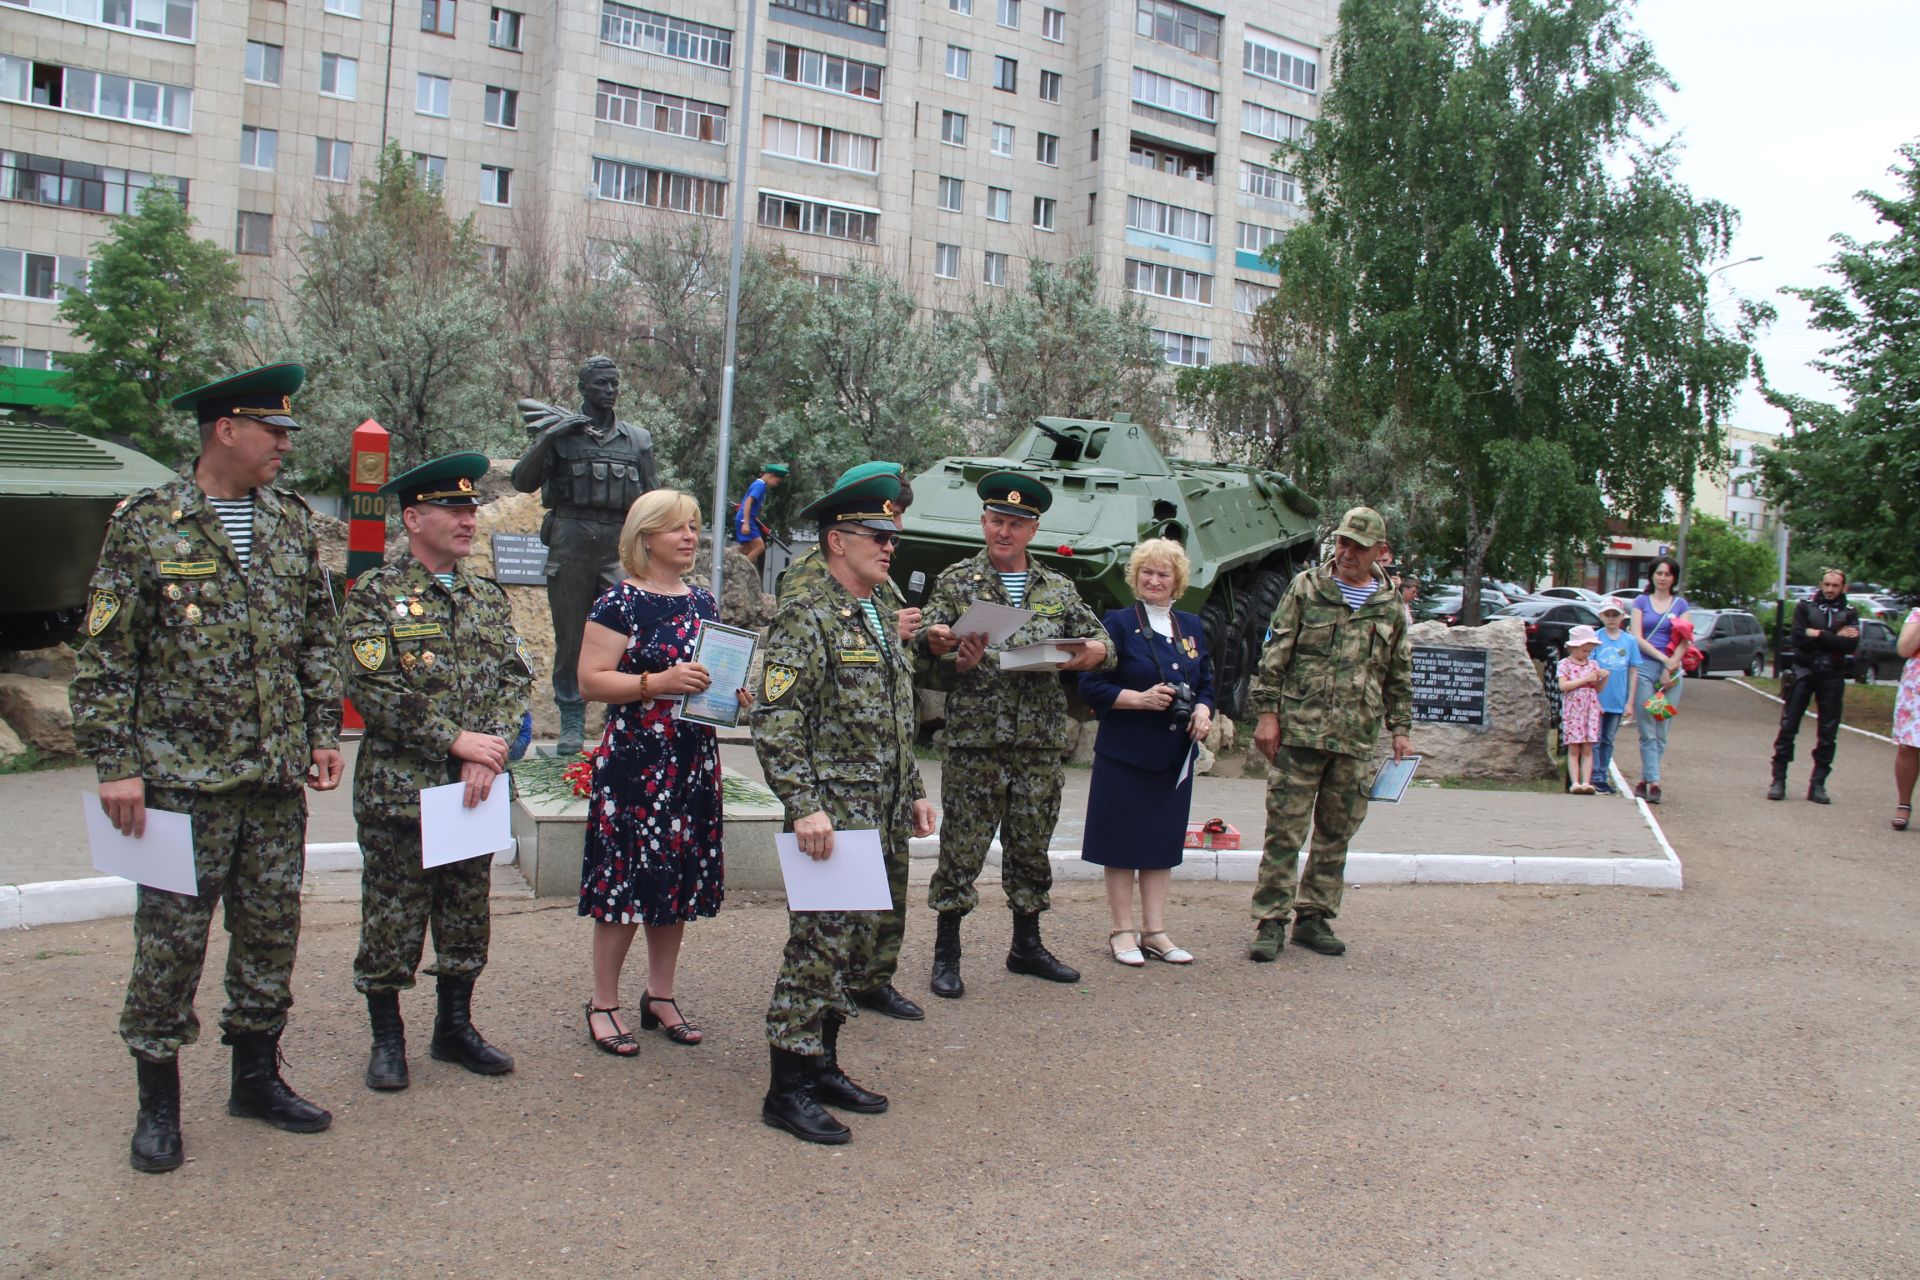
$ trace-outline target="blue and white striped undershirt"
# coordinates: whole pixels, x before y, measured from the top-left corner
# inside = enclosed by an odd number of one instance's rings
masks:
[[[1370,581],[1367,585],[1356,587],[1350,585],[1336,577],[1335,582],[1351,610],[1357,610],[1376,592],[1378,583]]]
[[[253,533],[254,499],[251,494],[241,499],[228,500],[208,498],[209,505],[213,508],[235,550],[243,572],[249,570]]]
[[[998,576],[1012,606],[1018,608],[1023,606],[1029,575],[1027,570],[1015,573],[998,572]]]
[[[876,637],[883,652],[889,652],[887,633],[875,601],[869,596],[859,602],[863,612]]]
[[[453,591],[455,580],[455,575],[450,572],[445,573],[434,573],[433,576],[439,583],[449,591]]]

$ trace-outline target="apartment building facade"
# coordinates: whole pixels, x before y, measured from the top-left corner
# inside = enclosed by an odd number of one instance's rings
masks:
[[[82,284],[95,245],[145,184],[175,186],[206,234],[239,253],[249,296],[269,300],[289,286],[296,238],[322,229],[327,196],[366,176],[389,141],[440,182],[456,217],[471,213],[490,254],[513,256],[534,242],[587,256],[661,218],[727,219],[743,197],[750,235],[829,278],[864,260],[906,279],[926,305],[957,311],[978,291],[1019,286],[1029,261],[1094,254],[1111,295],[1139,298],[1170,364],[1199,365],[1233,359],[1276,280],[1258,253],[1301,215],[1297,183],[1271,157],[1275,143],[1311,133],[1335,11],[1333,0],[1243,0],[1203,7],[1170,0],[706,0],[28,0],[0,0],[0,336],[0,362],[44,369],[75,344],[53,313],[60,289]],[[761,3],[754,49],[746,48],[747,3]],[[748,148],[744,191],[736,191],[736,147]],[[752,75],[750,120],[737,107]]]

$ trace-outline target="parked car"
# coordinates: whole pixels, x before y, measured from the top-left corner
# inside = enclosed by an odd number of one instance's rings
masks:
[[[1877,679],[1898,680],[1906,661],[1899,657],[1896,650],[1897,632],[1886,623],[1875,619],[1862,618],[1860,642],[1853,656],[1850,672],[1856,681],[1865,684]],[[1777,658],[1777,669],[1790,675],[1794,660],[1794,652],[1791,629],[1783,630],[1781,649]]]
[[[1578,601],[1590,605],[1596,605],[1606,598],[1601,594],[1582,587],[1574,586],[1550,586],[1531,593],[1537,598],[1554,598]]]
[[[1462,611],[1463,595],[1459,585],[1443,585],[1418,601],[1415,610],[1416,620],[1439,620],[1450,626],[1458,625]],[[1512,603],[1505,595],[1497,591],[1483,587],[1481,595],[1481,612],[1483,619]]]
[[[1613,590],[1607,593],[1607,597],[1620,600],[1626,602],[1630,602],[1643,592],[1639,587],[1627,587]]]
[[[1764,671],[1768,644],[1766,635],[1755,615],[1743,610],[1693,609],[1686,615],[1695,625],[1694,647],[1699,655],[1695,665],[1688,667],[1688,673],[1698,675],[1743,673],[1756,676]]]
[[[1557,659],[1564,647],[1567,636],[1573,626],[1583,624],[1599,628],[1601,624],[1598,615],[1585,603],[1544,597],[1521,600],[1495,612],[1492,616],[1520,618],[1525,625],[1527,651],[1537,660],[1547,662]]]
[[[1818,586],[1801,584],[1790,584],[1786,587],[1788,598],[1795,603],[1810,599],[1818,590]]]

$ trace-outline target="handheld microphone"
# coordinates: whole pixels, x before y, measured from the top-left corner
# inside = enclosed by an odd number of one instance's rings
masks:
[[[910,606],[918,607],[923,603],[927,584],[927,576],[924,571],[915,569],[909,576],[906,601]]]

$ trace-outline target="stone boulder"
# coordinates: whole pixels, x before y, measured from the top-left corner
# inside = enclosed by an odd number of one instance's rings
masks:
[[[1416,648],[1484,649],[1488,655],[1485,725],[1444,724],[1415,720],[1412,731],[1413,749],[1423,757],[1419,775],[1426,779],[1465,779],[1520,782],[1555,777],[1559,769],[1548,749],[1548,707],[1539,672],[1526,650],[1524,624],[1517,618],[1501,618],[1475,628],[1450,628],[1437,621],[1417,623],[1409,631],[1409,643]],[[1390,739],[1383,733],[1375,754],[1375,766],[1390,754]]]
[[[0,674],[0,719],[6,722],[19,737],[46,754],[73,755],[76,749],[66,681],[11,674]]]
[[[0,673],[9,673],[51,680],[64,684],[69,684],[77,673],[77,653],[68,646],[64,644],[44,649],[0,652]]]
[[[28,748],[22,740],[4,721],[0,721],[0,767],[10,765],[26,753]]]

